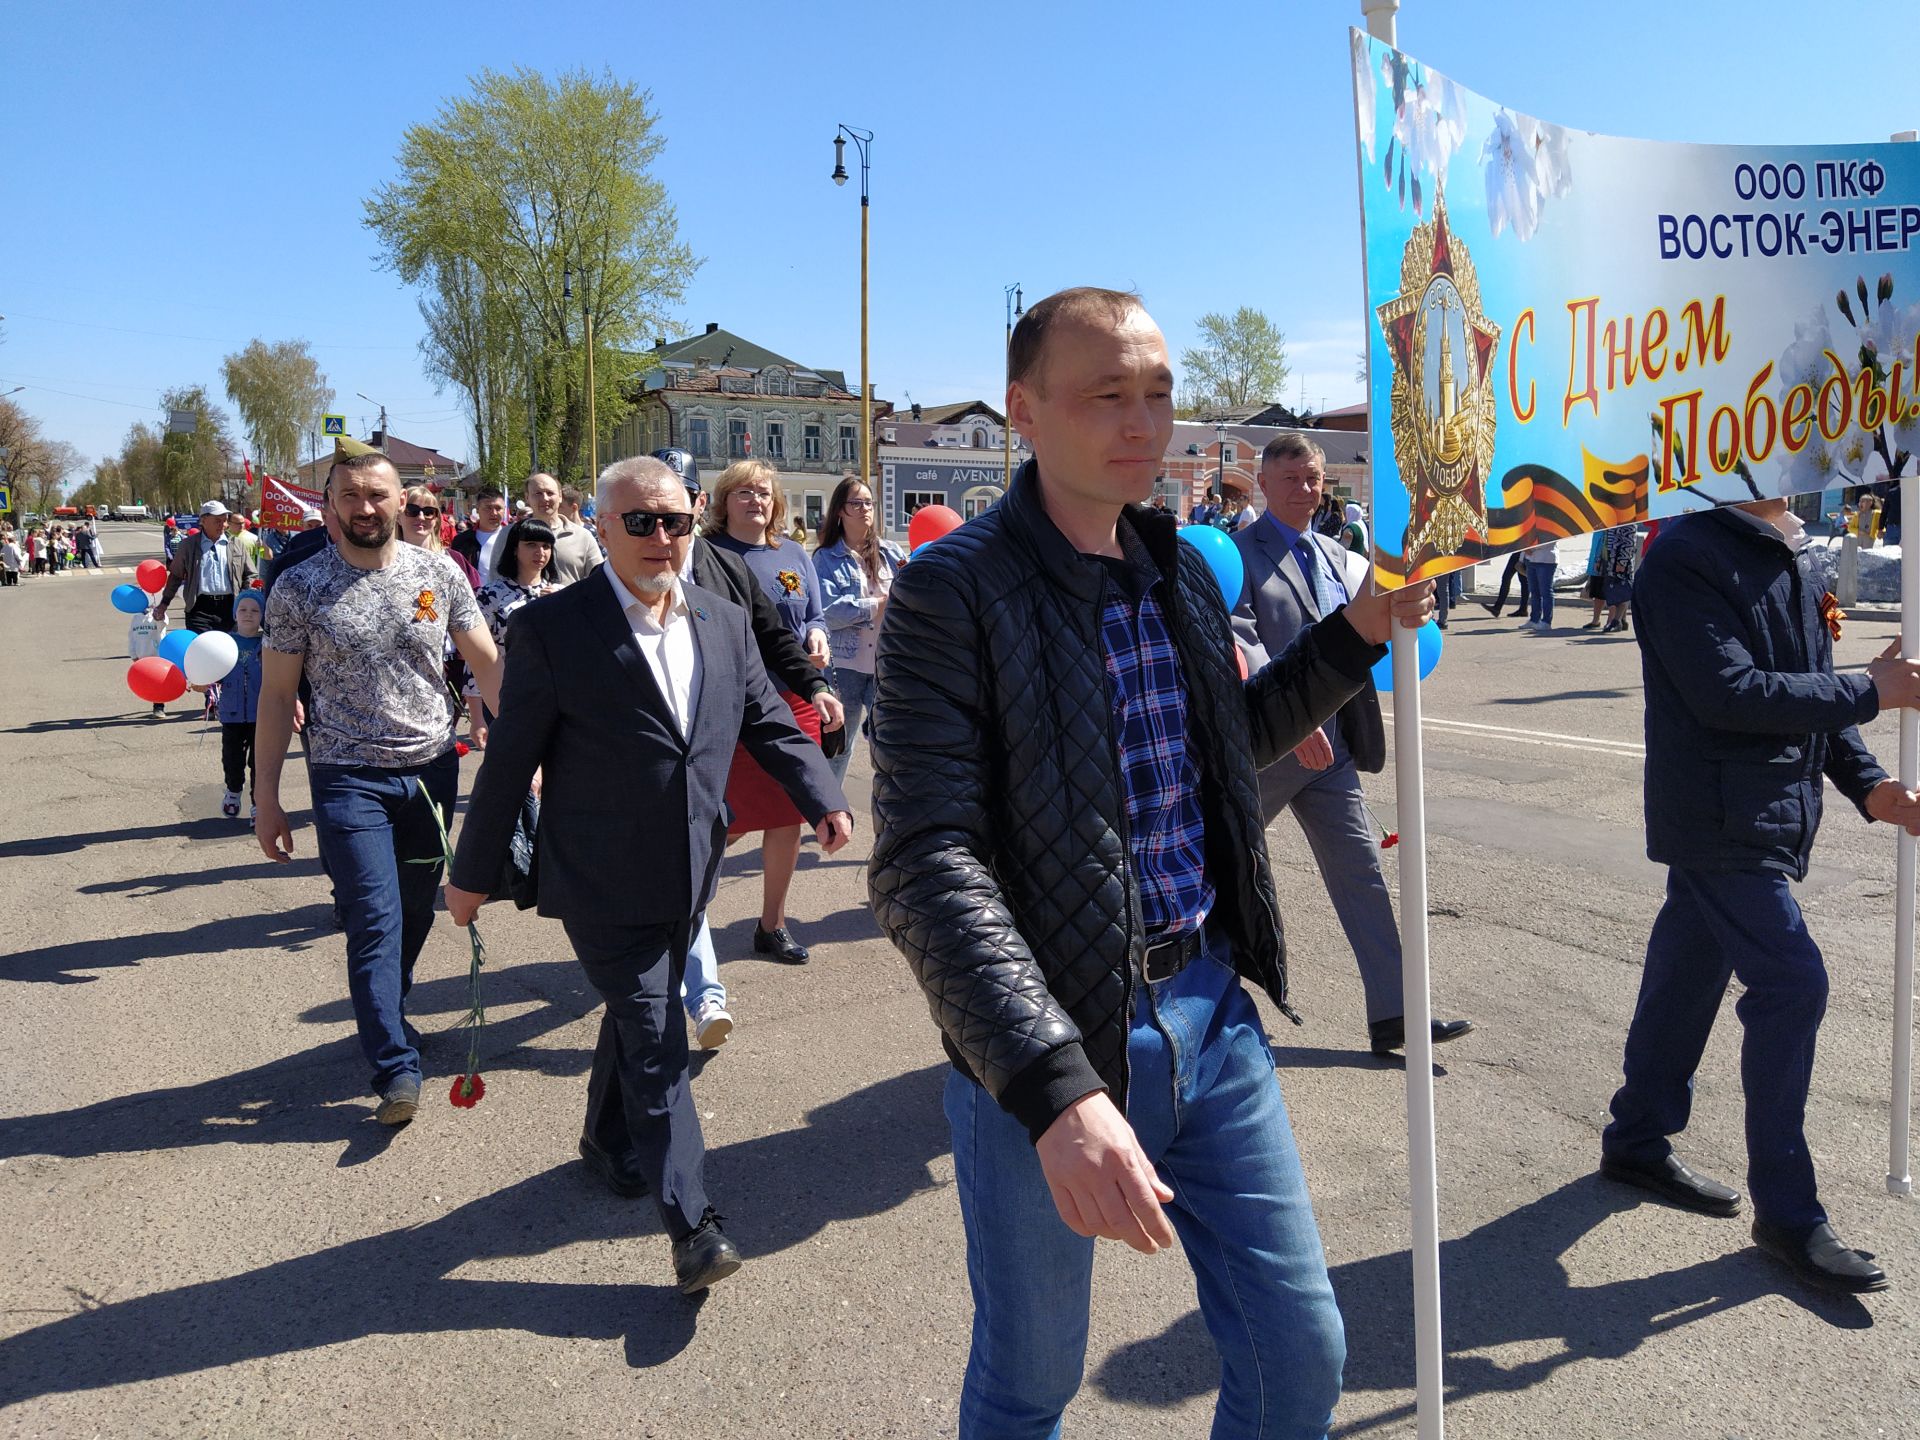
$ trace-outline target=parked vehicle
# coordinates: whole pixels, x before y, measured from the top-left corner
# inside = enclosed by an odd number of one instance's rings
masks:
[[[124,521],[143,520],[150,518],[148,506],[142,504],[129,504],[111,507],[111,518]]]

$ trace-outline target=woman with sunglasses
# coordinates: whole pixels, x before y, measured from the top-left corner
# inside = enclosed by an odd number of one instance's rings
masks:
[[[480,587],[480,576],[463,555],[449,549],[444,540],[442,524],[443,506],[437,493],[428,486],[415,486],[406,490],[400,526],[401,537],[405,542],[445,556],[453,562],[476,592]]]
[[[892,580],[907,556],[900,547],[879,537],[873,492],[855,476],[847,476],[833,492],[820,531],[820,544],[813,557],[821,582],[823,613],[830,632],[832,686],[846,709],[846,742],[829,761],[837,779],[844,780],[851,757],[852,745],[873,696],[876,640]]]
[[[712,545],[740,556],[819,668],[825,669],[829,660],[828,631],[821,605],[821,586],[806,550],[786,537],[787,507],[777,470],[763,461],[743,460],[728,467],[718,479],[703,528]],[[763,909],[754,934],[754,950],[789,963],[805,963],[810,953],[794,939],[786,924],[785,905],[801,842],[803,819],[785,793],[744,750],[737,747],[725,798],[733,814],[728,837],[763,831]],[[781,692],[802,731],[819,744],[821,731],[818,713],[808,701],[785,689]]]

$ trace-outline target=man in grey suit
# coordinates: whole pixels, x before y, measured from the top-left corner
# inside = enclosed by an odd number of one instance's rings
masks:
[[[1380,772],[1385,762],[1384,732],[1377,692],[1369,680],[1330,724],[1312,734],[1290,754],[1259,773],[1261,805],[1267,823],[1289,808],[1301,825],[1361,971],[1373,1054],[1385,1057],[1404,1046],[1400,937],[1380,863],[1379,836],[1366,806],[1357,772]],[[1284,650],[1299,630],[1346,604],[1366,583],[1369,561],[1313,529],[1312,521],[1324,495],[1324,453],[1311,439],[1289,432],[1267,442],[1257,478],[1267,503],[1265,515],[1232,537],[1244,560],[1246,580],[1231,622],[1253,672]],[[1433,1020],[1434,1043],[1455,1040],[1473,1028],[1468,1020]]]
[[[679,1288],[691,1294],[738,1270],[742,1260],[708,1202],[703,1179],[704,1146],[687,1078],[688,1042],[677,1002],[693,927],[713,893],[725,845],[724,790],[737,741],[784,787],[830,854],[851,838],[851,811],[818,746],[803,736],[767,676],[744,609],[680,578],[692,541],[689,496],[672,469],[641,456],[615,463],[600,478],[596,509],[608,560],[583,581],[525,607],[515,616],[499,711],[469,805],[445,894],[454,924],[470,922],[500,874],[521,802],[537,770],[543,776],[536,867],[539,913],[561,919],[574,950],[606,1006],[590,1078],[582,1157],[616,1192],[653,1195],[669,1235]]]

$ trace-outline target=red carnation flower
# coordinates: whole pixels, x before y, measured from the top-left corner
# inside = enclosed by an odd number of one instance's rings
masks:
[[[452,1105],[461,1108],[473,1108],[485,1095],[485,1086],[482,1077],[476,1073],[455,1078],[449,1096]]]
[[[1397,832],[1388,831],[1380,841],[1382,849],[1389,849],[1395,847],[1399,842],[1399,836]]]
[[[456,741],[455,750],[458,757],[463,758],[470,753],[470,747],[465,741]]]

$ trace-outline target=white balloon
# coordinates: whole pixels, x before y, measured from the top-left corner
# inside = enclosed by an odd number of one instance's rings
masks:
[[[183,668],[189,683],[196,685],[208,685],[223,679],[234,667],[238,659],[238,648],[231,635],[218,631],[208,631],[195,638],[185,651]]]

